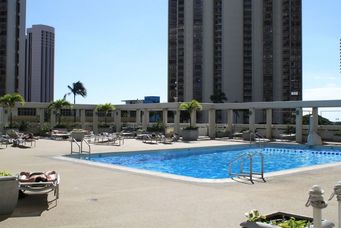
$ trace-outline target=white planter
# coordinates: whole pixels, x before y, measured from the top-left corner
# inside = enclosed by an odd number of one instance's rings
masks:
[[[71,133],[71,137],[75,139],[77,141],[82,141],[84,138],[86,134],[86,131],[72,131]]]
[[[0,180],[0,215],[8,215],[12,214],[12,213],[16,207],[18,199],[18,195],[19,191],[18,186],[18,182],[17,177],[13,176],[8,176],[2,177],[1,175]]]
[[[194,141],[198,139],[199,133],[198,129],[183,129],[182,131],[182,135],[183,141]]]
[[[312,218],[298,215],[290,214],[282,212],[276,212],[278,213],[271,214],[266,216],[267,219],[274,220],[284,218],[288,219],[291,217],[293,217],[297,219],[298,220],[304,220],[311,221],[312,223],[313,219]],[[261,222],[248,222],[248,221],[240,224],[241,227],[246,228],[278,228],[278,226],[273,225]],[[328,221],[324,220],[322,222],[322,228],[331,228],[335,226],[334,224]]]

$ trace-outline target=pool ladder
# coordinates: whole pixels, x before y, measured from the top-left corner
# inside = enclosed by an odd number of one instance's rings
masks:
[[[243,154],[239,156],[229,163],[229,176],[233,178],[235,176],[248,178],[253,185],[254,183],[254,179],[262,179],[265,183],[266,181],[264,177],[264,154],[261,152],[255,152],[251,153],[249,152]],[[260,159],[261,164],[261,168],[260,172],[255,172],[253,166],[255,157],[259,157]],[[234,173],[232,170],[233,170],[233,165],[237,163],[238,161],[239,163],[239,172]],[[245,160],[249,160],[249,171],[244,171],[244,162]]]
[[[75,139],[76,138],[71,137],[71,154],[76,153],[83,154],[81,153],[86,153],[90,155],[91,151],[91,148],[89,143],[84,139],[81,141],[80,142]],[[83,150],[83,143],[88,146],[88,151]],[[74,151],[73,148],[73,144],[76,144],[77,148],[78,146],[78,151]]]

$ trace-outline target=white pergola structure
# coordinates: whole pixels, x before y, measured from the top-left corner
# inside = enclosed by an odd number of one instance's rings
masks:
[[[233,126],[233,114],[234,110],[249,110],[249,122],[248,124],[250,132],[255,130],[255,118],[257,110],[266,110],[265,134],[266,138],[272,138],[272,127],[273,123],[272,118],[274,109],[292,109],[296,110],[296,142],[302,143],[302,123],[303,109],[310,109],[313,117],[313,126],[315,131],[317,131],[318,125],[318,108],[341,108],[341,100],[326,100],[324,101],[288,101],[266,102],[234,103],[203,103],[202,105],[204,110],[208,111],[208,136],[214,139],[216,130],[216,111],[221,110],[227,113],[227,117],[226,126],[227,130],[231,130]],[[179,103],[173,103],[134,104],[115,105],[116,109],[113,113],[114,123],[117,131],[121,131],[122,121],[122,117],[121,113],[124,111],[136,111],[135,125],[142,126],[143,129],[146,129],[149,123],[149,112],[159,111],[162,112],[162,121],[165,126],[169,126],[168,119],[168,111],[174,111],[174,132],[180,133],[180,114]],[[96,105],[77,104],[72,107],[76,112],[80,124],[84,129],[88,121],[86,121],[86,110],[92,110],[93,112],[91,124],[94,132],[98,131],[99,118],[96,112]],[[44,124],[44,119],[45,111],[48,107],[48,103],[25,103],[24,106],[17,105],[12,111],[13,116],[18,116],[18,108],[29,108],[36,109],[36,114],[40,124]],[[0,107],[0,129],[7,125],[9,113],[7,113]],[[51,112],[50,121],[51,126],[56,126],[56,116],[54,112]],[[196,113],[194,112],[191,116],[192,125],[196,126]]]

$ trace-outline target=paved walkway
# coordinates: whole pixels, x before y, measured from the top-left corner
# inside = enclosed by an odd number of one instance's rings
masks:
[[[10,147],[0,150],[0,164],[1,170],[8,170],[14,174],[24,170],[32,171],[51,170],[57,170],[61,176],[61,187],[60,198],[57,203],[53,202],[48,205],[45,196],[30,196],[20,201],[16,210],[12,216],[4,221],[0,222],[0,227],[7,227],[11,228],[20,227],[108,227],[213,227],[238,228],[240,222],[244,220],[244,213],[252,209],[258,209],[265,214],[277,211],[283,211],[311,216],[313,209],[304,207],[310,187],[315,184],[321,185],[326,191],[326,197],[329,197],[335,183],[341,179],[341,166],[318,169],[292,174],[267,178],[267,183],[246,184],[236,182],[221,184],[202,184],[171,180],[157,177],[79,164],[55,159],[54,156],[70,153],[70,143],[65,141],[39,140],[35,148],[23,149]],[[220,141],[204,141],[188,143],[181,142],[170,145],[149,145],[133,139],[126,140],[123,146],[93,146],[93,151],[100,152],[131,150],[155,149],[185,147],[222,145],[233,144],[232,142]],[[335,198],[324,211],[324,218],[337,222],[337,203]],[[53,199],[52,192],[47,200]]]

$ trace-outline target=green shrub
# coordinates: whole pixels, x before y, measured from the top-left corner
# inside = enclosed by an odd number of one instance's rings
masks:
[[[160,121],[157,122],[152,125],[153,126],[147,127],[147,131],[150,132],[164,132],[165,128],[164,124]]]
[[[0,176],[12,176],[9,172],[5,171],[0,171]]]
[[[103,124],[99,124],[98,127],[101,128],[109,128],[110,126],[110,125],[105,123]]]
[[[58,124],[54,126],[55,130],[57,128],[66,128],[68,127],[64,124]]]
[[[27,131],[29,127],[29,122],[25,121],[20,121],[18,128],[20,132],[21,131],[24,132],[22,131]]]
[[[321,125],[333,125],[333,122],[332,122],[326,118],[322,117],[323,116],[318,115],[318,124]],[[304,115],[302,120],[302,124],[305,125],[309,125],[310,119],[311,114],[306,114],[308,115]]]
[[[285,134],[291,134],[295,133],[295,129],[296,131],[295,127],[294,127],[290,125],[288,125],[284,131]]]

